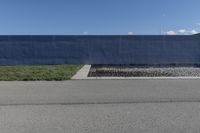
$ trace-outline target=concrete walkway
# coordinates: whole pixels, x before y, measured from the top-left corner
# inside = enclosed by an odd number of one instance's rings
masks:
[[[92,65],[85,65],[71,78],[74,79],[87,79],[87,76],[90,70],[91,66]]]

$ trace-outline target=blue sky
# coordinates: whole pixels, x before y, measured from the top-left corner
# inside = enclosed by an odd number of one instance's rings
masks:
[[[71,35],[75,35],[90,34],[88,35],[111,34],[138,34],[136,35],[145,34],[191,34],[200,31],[200,0],[0,0],[0,34],[3,35],[25,35],[23,34],[42,35],[46,34],[55,35],[64,35],[62,34]]]

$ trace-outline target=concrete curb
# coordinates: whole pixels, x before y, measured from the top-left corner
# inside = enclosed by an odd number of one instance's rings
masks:
[[[87,80],[164,80],[162,79],[171,80],[182,80],[180,79],[185,80],[196,80],[194,79],[199,80],[200,78],[200,77],[87,77],[85,78],[80,78],[78,79]]]

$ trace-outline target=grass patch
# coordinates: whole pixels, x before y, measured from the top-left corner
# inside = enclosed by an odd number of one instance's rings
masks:
[[[44,80],[51,81],[56,80],[54,81],[68,80],[83,66],[81,65],[20,65],[18,66],[0,66],[0,81],[33,81]]]

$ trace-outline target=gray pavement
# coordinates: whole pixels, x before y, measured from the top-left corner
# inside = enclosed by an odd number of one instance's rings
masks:
[[[56,133],[109,133],[130,133],[134,132],[155,133],[200,133],[200,80],[70,80],[72,81],[52,82],[43,81],[33,82],[0,82],[0,132],[3,133]]]
[[[73,105],[58,105],[16,106],[6,106],[0,107],[0,132],[3,133],[199,133],[200,129],[200,104],[198,103],[135,103],[133,104],[111,104]]]
[[[16,104],[20,105],[39,104],[85,104],[102,103],[100,104],[109,103],[120,103],[155,102],[200,102],[200,80],[70,80],[72,81],[52,82],[43,81],[35,82],[0,82],[0,105],[11,105]]]

